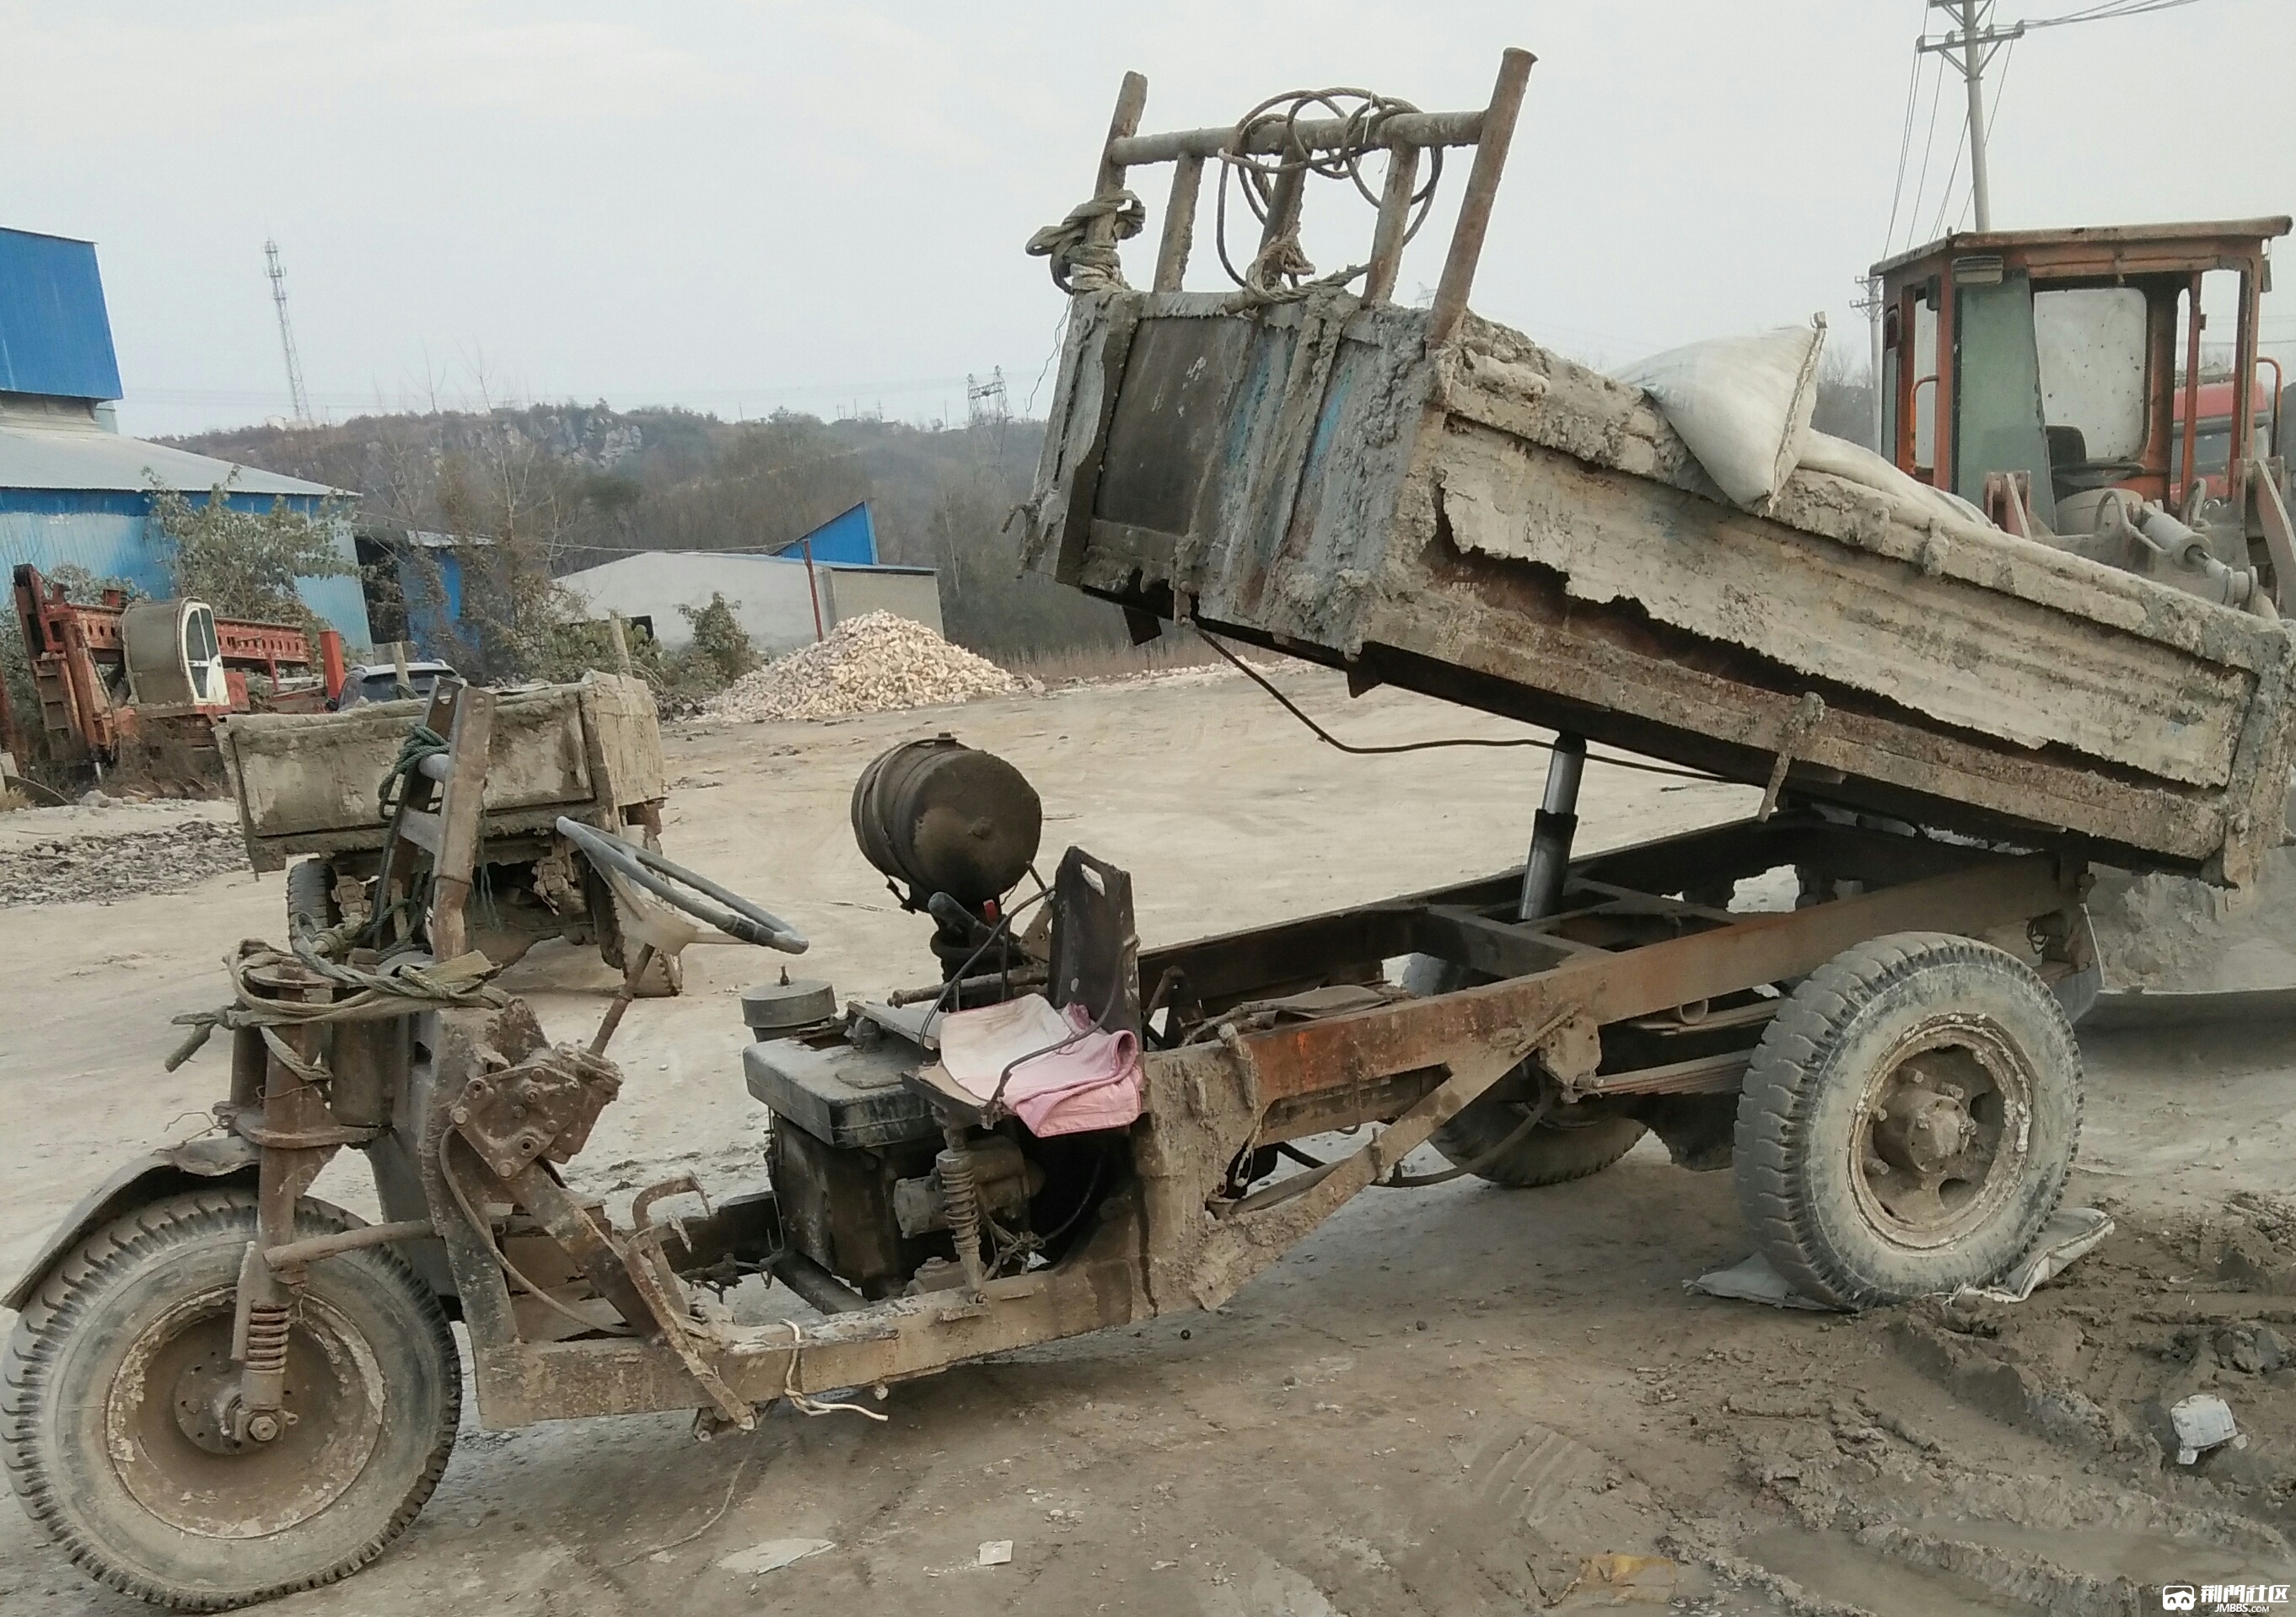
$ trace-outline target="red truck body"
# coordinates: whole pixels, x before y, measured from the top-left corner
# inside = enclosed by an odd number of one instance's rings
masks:
[[[16,718],[0,685],[0,739],[21,758],[37,734],[47,756],[65,763],[114,761],[131,743],[171,735],[209,750],[214,719],[234,711],[321,711],[340,694],[345,665],[340,636],[323,630],[316,654],[310,637],[293,625],[218,618],[197,602],[131,603],[118,591],[107,591],[101,604],[77,603],[28,563],[12,571],[12,606],[26,650],[38,708],[37,720]],[[250,691],[250,679],[259,677],[266,685],[259,696]]]

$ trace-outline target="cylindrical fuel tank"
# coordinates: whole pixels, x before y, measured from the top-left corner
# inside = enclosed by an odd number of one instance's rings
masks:
[[[870,762],[857,782],[851,801],[851,821],[859,849],[876,869],[912,888],[912,902],[921,905],[935,892],[945,892],[973,909],[1009,891],[1026,872],[1038,848],[1043,818],[1039,797],[1016,767],[991,754],[968,747],[945,735],[898,745]]]

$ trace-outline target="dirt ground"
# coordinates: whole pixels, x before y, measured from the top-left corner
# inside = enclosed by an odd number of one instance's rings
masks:
[[[2295,1581],[2296,1212],[2283,1202],[2295,1087],[2279,1032],[2093,1040],[2079,1201],[2111,1211],[2120,1228],[2095,1254],[2021,1307],[1894,1309],[1852,1319],[1711,1301],[1683,1283],[1747,1252],[1726,1173],[1684,1173],[1651,1141],[1595,1180],[1527,1194],[1466,1182],[1361,1197],[1224,1309],[1007,1357],[893,1389],[883,1424],[775,1409],[754,1433],[697,1445],[682,1415],[465,1432],[436,1497],[406,1537],[365,1573],[272,1608],[291,1614],[920,1612],[1275,1614],[1470,1613],[1635,1607],[1700,1613],[2121,1613],[2161,1581]],[[1404,891],[1519,861],[1543,776],[1543,754],[1477,750],[1352,759],[1325,751],[1241,679],[1192,674],[838,723],[741,726],[673,735],[668,851],[792,919],[816,940],[803,969],[857,997],[929,979],[923,923],[898,913],[849,840],[845,800],[860,766],[890,742],[944,729],[1011,758],[1045,794],[1048,852],[1074,841],[1131,870],[1150,943]],[[169,1016],[220,1000],[219,956],[240,937],[279,934],[283,881],[237,874],[169,896],[0,908],[0,1264],[13,1270],[81,1190],[146,1141],[194,1132],[226,1081],[221,1045],[168,1076]],[[762,1182],[761,1112],[742,1088],[735,990],[780,963],[747,948],[693,952],[683,1000],[640,1002],[616,1042],[627,1084],[578,1166],[581,1183],[627,1189],[690,1157],[714,1192]],[[1614,844],[1747,812],[1755,793],[1593,768],[1582,800],[1582,848]],[[0,1511],[0,1613],[40,1617],[143,1610],[85,1581],[15,1511]],[[1286,685],[1351,740],[1470,733],[1482,721],[1392,692],[1349,702],[1336,680],[1297,672]],[[557,1038],[590,1030],[611,980],[594,958],[550,944],[508,974]],[[2167,1403],[2204,1387],[2227,1399],[2251,1440],[2185,1473],[2164,1462],[2158,1427]],[[83,812],[71,834],[145,828],[178,808]],[[743,1554],[777,1540],[826,1540],[831,1547],[770,1572]],[[352,1161],[332,1167],[318,1194],[369,1211]],[[23,823],[0,853],[64,831]],[[977,1565],[980,1544],[1004,1539],[1010,1564]]]

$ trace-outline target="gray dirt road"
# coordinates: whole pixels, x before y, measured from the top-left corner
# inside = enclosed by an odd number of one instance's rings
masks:
[[[1695,1299],[1681,1283],[1746,1252],[1726,1173],[1685,1174],[1649,1142],[1595,1180],[1531,1194],[1464,1183],[1359,1200],[1223,1310],[1010,1357],[893,1390],[887,1424],[775,1410],[754,1434],[698,1446],[681,1416],[465,1432],[438,1495],[400,1544],[350,1582],[280,1603],[281,1613],[916,1612],[1209,1613],[1494,1613],[1595,1606],[1587,1556],[1667,1556],[1633,1574],[1649,1609],[1931,1613],[2124,1611],[2144,1583],[2290,1575],[2290,1487],[2296,1479],[2296,1369],[2273,1369],[2257,1335],[2295,1320],[2296,1221],[2270,1194],[2285,1183],[2292,1078],[2275,1038],[2094,1047],[2080,1197],[2115,1211],[2122,1230],[2055,1288],[2019,1309],[1902,1309],[1848,1321]],[[890,742],[945,728],[1013,759],[1044,792],[1050,850],[1075,841],[1130,870],[1151,943],[1403,891],[1519,860],[1543,772],[1542,754],[1472,750],[1358,760],[1324,751],[1241,679],[1192,675],[827,725],[752,726],[673,736],[669,851],[792,919],[816,940],[806,967],[852,997],[930,977],[921,923],[898,913],[849,841],[844,802],[860,766]],[[0,908],[0,1265],[13,1266],[84,1186],[147,1140],[192,1132],[224,1083],[220,1047],[166,1076],[171,1015],[220,998],[218,956],[240,937],[278,934],[282,882],[239,873],[169,897]],[[734,990],[776,962],[726,948],[693,951],[685,999],[640,1003],[616,1044],[627,1081],[577,1169],[591,1187],[627,1190],[689,1155],[713,1192],[760,1181],[760,1112],[742,1088]],[[1585,846],[1614,844],[1748,811],[1755,793],[1595,770],[1582,801]],[[0,1511],[0,1612],[42,1617],[143,1609],[87,1583],[14,1511]],[[2162,1399],[2206,1386],[2230,1399],[2255,1441],[2187,1476],[2167,1472],[2147,1420]],[[1482,721],[1391,692],[1349,703],[1338,682],[1302,672],[1286,685],[1351,739],[1472,732]],[[596,961],[550,945],[509,974],[557,1038],[590,1030],[611,979]],[[827,1539],[832,1548],[762,1574],[720,1564],[774,1539]],[[338,1163],[318,1193],[366,1210],[350,1164]],[[1010,1565],[976,1565],[982,1541],[1010,1539]],[[30,834],[0,816],[0,862]]]

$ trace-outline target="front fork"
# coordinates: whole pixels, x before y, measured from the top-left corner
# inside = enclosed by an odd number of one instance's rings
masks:
[[[269,1255],[295,1243],[296,1205],[340,1146],[373,1137],[373,1127],[345,1127],[320,1083],[335,1079],[327,1068],[324,1023],[234,1030],[230,1102],[218,1111],[224,1125],[259,1147],[257,1231],[242,1259],[237,1285],[231,1350],[239,1374],[218,1383],[216,1425],[234,1445],[266,1443],[278,1438],[296,1418],[283,1406],[291,1329],[309,1271],[307,1260],[274,1261]],[[332,984],[299,963],[281,962],[249,970],[246,979],[258,995],[288,1003],[323,1005],[332,998]],[[374,1040],[345,1040],[370,1055]],[[397,1023],[372,1023],[359,1029],[379,1030]]]

